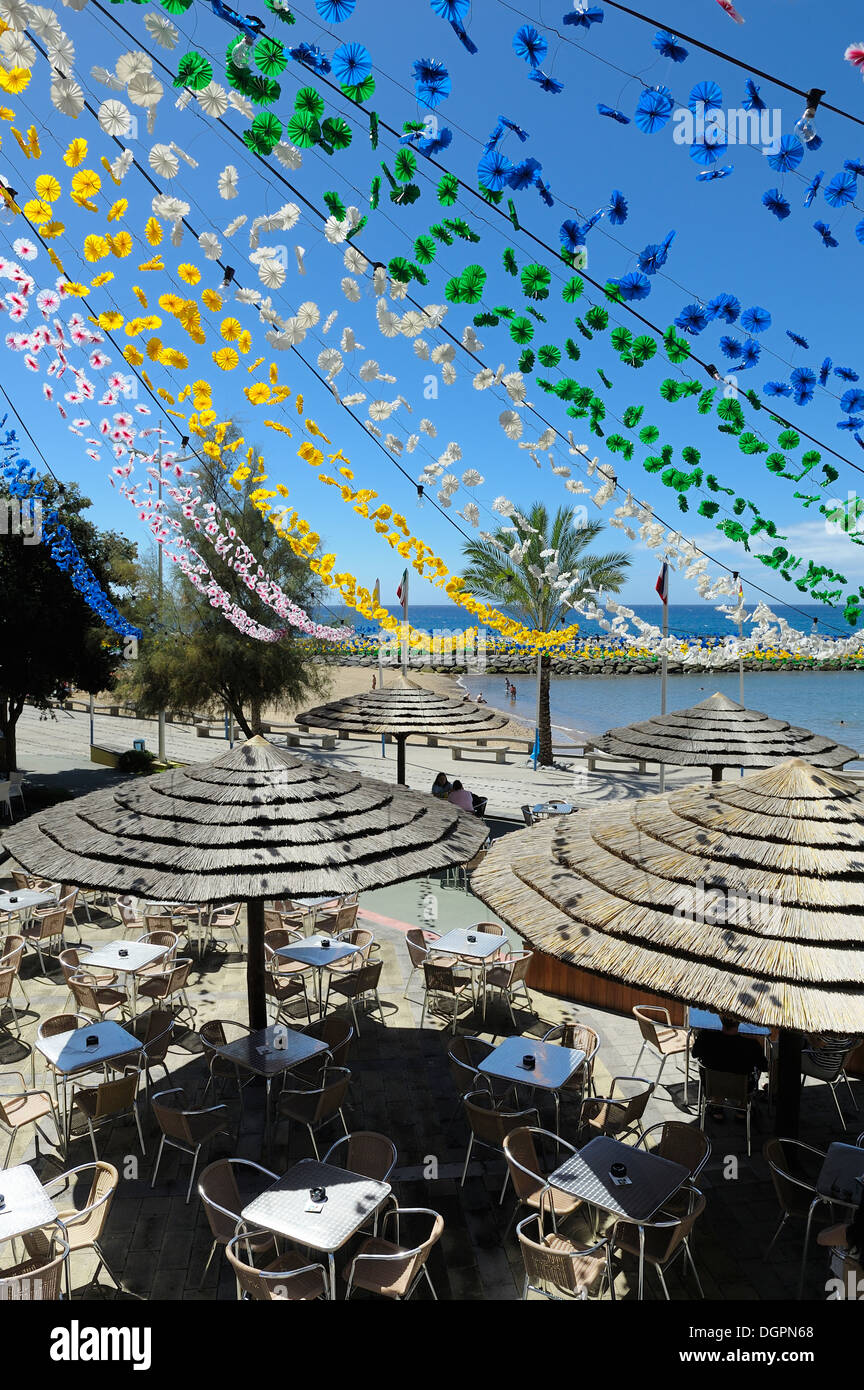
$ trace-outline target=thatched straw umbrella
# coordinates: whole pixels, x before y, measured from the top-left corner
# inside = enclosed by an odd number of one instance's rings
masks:
[[[736,782],[632,800],[599,812],[543,824],[499,839],[471,879],[474,892],[533,946],[583,970],[683,1002],[781,1030],[779,1115],[788,1131],[797,1121],[801,1045],[794,1031],[864,1034],[864,792],[851,780],[796,759]]]
[[[399,675],[394,685],[328,703],[297,715],[296,722],[301,726],[313,726],[366,735],[391,734],[397,741],[397,783],[405,784],[405,741],[411,734],[451,738],[482,737],[508,726],[508,718],[487,706],[462,698],[439,694],[418,686]]]
[[[355,774],[337,771],[277,747],[258,735],[212,761],[137,779],[83,796],[30,818],[4,835],[1,847],[27,871],[80,887],[132,894],[153,901],[194,903],[244,900],[247,908],[249,1017],[252,1028],[265,1026],[263,901],[305,894],[344,893],[375,888],[471,859],[488,835],[485,823],[448,803]]]
[[[595,747],[614,756],[647,759],[666,764],[711,767],[713,782],[721,781],[724,767],[759,768],[773,766],[794,757],[802,757],[815,766],[837,769],[860,755],[853,749],[755,710],[751,710],[718,692],[695,706],[608,731],[591,742]]]

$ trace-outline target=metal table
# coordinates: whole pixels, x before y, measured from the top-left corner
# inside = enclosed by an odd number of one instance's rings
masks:
[[[324,1253],[328,1255],[330,1299],[336,1299],[335,1252],[343,1246],[391,1194],[389,1183],[376,1181],[313,1159],[304,1159],[297,1163],[278,1182],[254,1199],[241,1213],[241,1219],[250,1226],[262,1227],[310,1249]],[[310,1188],[325,1187],[328,1199],[319,1213],[307,1212]]]
[[[92,967],[108,969],[118,974],[131,976],[131,1012],[136,1013],[138,976],[145,968],[166,955],[170,948],[142,942],[129,942],[122,939],[100,945],[81,961],[81,969],[85,971]]]
[[[719,1031],[723,1030],[720,1015],[710,1011],[693,1007],[688,1007],[687,1014],[687,1026],[692,1029],[700,1030]],[[741,1036],[745,1034],[762,1037],[770,1037],[771,1032],[770,1028],[748,1023],[740,1022],[738,1031]]]
[[[638,1298],[642,1300],[644,1280],[644,1226],[669,1198],[677,1192],[690,1175],[689,1168],[607,1136],[598,1136],[559,1166],[548,1178],[549,1184],[606,1212],[616,1218],[639,1226],[640,1249]],[[628,1185],[617,1186],[610,1173],[611,1164],[622,1162],[627,1168]]]
[[[358,952],[360,948],[343,941],[336,937],[323,937],[319,934],[306,937],[302,942],[292,943],[278,949],[275,954],[287,960],[310,966],[316,970],[316,987],[319,1017],[322,1013],[322,980],[323,970],[336,961]],[[321,944],[324,939],[331,943],[326,948]]]
[[[507,948],[507,938],[468,928],[454,929],[429,945],[430,953],[454,955],[467,962],[474,969],[481,970],[481,1004],[482,1016],[485,1020],[486,996],[484,965],[488,958]]]
[[[58,903],[57,894],[46,891],[26,889],[0,894],[0,911],[21,916],[23,925],[27,923],[34,908]]]
[[[327,907],[332,907],[334,911],[340,910],[344,904],[346,895],[331,895],[306,895],[292,896],[284,901],[291,904],[305,914],[306,920],[305,926],[307,930],[311,927],[314,932],[319,909]]]
[[[541,817],[547,817],[557,815],[566,815],[571,814],[574,808],[571,803],[550,801],[551,802],[539,803],[531,808],[534,815]]]
[[[489,1076],[510,1081],[515,1085],[525,1085],[551,1092],[555,1101],[556,1113],[556,1134],[559,1130],[560,1104],[558,1092],[577,1071],[587,1058],[584,1051],[546,1042],[530,1037],[511,1036],[503,1040],[480,1064],[478,1071]],[[534,1058],[534,1068],[526,1067],[522,1058],[530,1053]]]
[[[59,1216],[56,1208],[31,1167],[25,1163],[0,1172],[0,1188],[5,1204],[0,1214],[0,1244],[51,1224],[56,1224],[66,1239],[66,1228]],[[67,1255],[65,1266],[66,1296],[71,1299],[69,1260]]]
[[[273,1078],[316,1056],[329,1051],[324,1042],[282,1025],[271,1025],[263,1029],[247,1034],[231,1042],[213,1049],[218,1055],[247,1070],[264,1077],[266,1086],[265,1109],[265,1145],[269,1147],[270,1129],[270,1092]]]
[[[69,1077],[77,1073],[86,1072],[117,1057],[142,1051],[142,1042],[115,1022],[108,1019],[76,1030],[34,1040],[34,1047],[40,1051],[54,1070],[62,1078],[64,1137],[63,1142],[65,1151],[67,1122],[66,1085]],[[86,1047],[85,1037],[97,1037],[97,1045]]]
[[[832,1211],[835,1206],[846,1208],[850,1218],[858,1206],[864,1193],[864,1148],[833,1141],[829,1146],[821,1168],[815,1182],[816,1193],[808,1211],[799,1281],[798,1298],[802,1297],[813,1215],[819,1205],[828,1204]]]

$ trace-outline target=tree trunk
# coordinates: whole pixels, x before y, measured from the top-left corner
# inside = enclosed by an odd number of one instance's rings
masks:
[[[254,730],[250,725],[250,722],[246,720],[241,707],[229,704],[229,708],[233,715],[236,723],[247,739],[252,738]]]
[[[17,770],[17,746],[16,742],[17,722],[19,714],[15,714],[11,707],[4,702],[0,703],[0,732],[3,736],[0,742],[0,768],[4,768],[8,772]]]
[[[778,1047],[776,1083],[777,1087],[776,1104],[776,1132],[780,1137],[797,1138],[799,1130],[800,1100],[802,1083],[801,1074],[801,1057],[802,1037],[800,1033],[789,1029],[780,1029]]]
[[[252,1030],[262,1029],[267,1026],[265,983],[264,941],[264,906],[262,900],[247,901],[247,996],[249,1025]]]
[[[541,657],[539,708],[538,716],[539,730],[539,765],[548,767],[553,764],[550,701],[551,656],[547,653],[543,653]]]
[[[262,704],[260,700],[254,699],[250,703],[250,718],[249,722],[253,735],[257,735],[261,734],[262,710]]]

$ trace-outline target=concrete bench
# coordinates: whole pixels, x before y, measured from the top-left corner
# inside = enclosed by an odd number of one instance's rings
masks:
[[[308,726],[285,727],[272,724],[271,729],[272,736],[284,739],[287,747],[303,747],[307,740],[313,747],[317,745],[312,740],[317,736],[312,734]],[[337,739],[336,733],[321,733],[320,738],[320,747],[327,751],[335,751]]]
[[[589,772],[595,772],[597,762],[606,763],[636,763],[640,774],[647,774],[647,760],[642,758],[610,754],[594,750],[587,753],[587,764]]]
[[[464,754],[476,755],[482,753],[491,753],[494,757],[494,761],[498,764],[506,764],[506,748],[487,747],[484,742],[475,747],[451,746],[450,750],[453,761],[461,761]]]

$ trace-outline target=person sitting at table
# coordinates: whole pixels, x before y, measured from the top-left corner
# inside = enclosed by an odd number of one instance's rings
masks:
[[[451,804],[473,813],[474,807],[473,799],[471,793],[464,788],[460,780],[456,779],[453,783],[447,799]]]
[[[446,800],[449,796],[451,789],[451,785],[446,775],[443,771],[439,771],[432,785],[431,794],[438,799]]]
[[[739,1075],[746,1075],[751,1079],[749,1088],[752,1092],[758,1088],[759,1076],[765,1069],[765,1055],[762,1047],[755,1037],[739,1034],[739,1020],[728,1016],[720,1016],[721,1030],[711,1029],[701,1029],[692,1048],[692,1055],[705,1069]],[[725,1117],[724,1112],[720,1107],[712,1107],[710,1114],[713,1119],[722,1121]],[[744,1118],[743,1112],[736,1112],[736,1118]]]
[[[831,1267],[833,1272],[842,1277],[844,1263],[847,1259],[861,1265],[864,1261],[864,1198],[862,1198],[850,1223],[842,1222],[823,1229],[817,1235],[817,1243],[832,1249]]]

